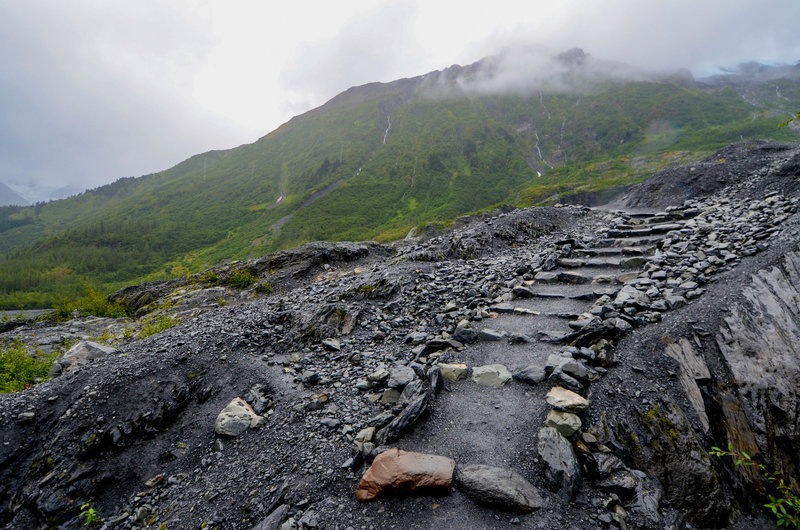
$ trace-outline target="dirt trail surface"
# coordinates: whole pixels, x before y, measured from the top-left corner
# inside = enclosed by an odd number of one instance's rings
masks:
[[[183,323],[152,337],[118,342],[113,352],[63,364],[61,375],[21,393],[0,396],[0,523],[8,528],[83,527],[79,508],[88,501],[109,528],[623,528],[758,527],[768,524],[752,491],[767,493],[757,476],[742,474],[707,456],[708,448],[732,442],[791,476],[797,464],[797,357],[790,338],[800,327],[800,310],[777,299],[795,289],[798,244],[797,147],[770,145],[769,149],[740,144],[714,156],[718,158],[755,157],[735,166],[723,187],[705,164],[683,169],[693,180],[712,179],[675,203],[644,211],[607,211],[575,206],[497,212],[463,220],[451,231],[388,246],[371,243],[312,244],[285,253],[214,268],[220,279],[246,267],[261,283],[241,293],[192,280],[132,287],[118,294],[146,311],[177,311]],[[379,499],[358,502],[354,493],[367,467],[390,447],[454,459],[455,473],[446,494],[425,492],[423,477],[413,497],[391,491],[398,483],[377,484]],[[80,336],[80,321],[61,328],[32,324],[9,331],[34,342],[39,332],[52,342],[61,332]],[[770,365],[770,347],[788,350],[778,367]],[[758,383],[758,370],[771,373],[769,387]],[[759,327],[770,319],[780,324],[769,333]],[[247,403],[230,408],[237,397]],[[263,294],[268,280],[274,292]]]

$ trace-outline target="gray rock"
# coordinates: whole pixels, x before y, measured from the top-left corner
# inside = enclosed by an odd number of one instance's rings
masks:
[[[553,427],[544,427],[539,432],[539,437],[537,445],[537,450],[545,465],[545,477],[549,486],[553,491],[557,491],[561,497],[568,501],[573,499],[579,490],[581,483],[580,467],[570,442]]]
[[[456,474],[456,483],[461,491],[476,503],[504,510],[526,512],[538,509],[543,506],[543,500],[537,489],[521,476],[511,470],[481,465],[470,465],[463,467],[458,467]]]
[[[399,388],[404,387],[417,378],[414,371],[410,366],[402,365],[393,365],[390,370],[390,376],[386,385],[390,388]]]
[[[498,387],[502,386],[512,379],[512,375],[504,365],[497,364],[473,367],[472,372],[472,380],[479,385],[484,386]]]
[[[622,259],[619,264],[620,268],[625,269],[639,268],[645,265],[647,261],[645,257],[636,256],[638,257],[631,257]]]
[[[478,339],[482,341],[497,341],[501,340],[506,337],[506,332],[499,331],[489,328],[484,328],[478,332]]]
[[[562,272],[558,274],[557,278],[559,282],[571,284],[587,284],[592,282],[593,277],[584,275],[576,272],[568,271],[566,272]]]
[[[442,376],[452,381],[465,380],[468,375],[468,368],[466,364],[452,363],[440,363],[439,366]]]
[[[545,426],[555,428],[559,433],[568,438],[578,431],[579,431],[582,425],[580,419],[577,415],[570,413],[553,410],[551,410],[545,420]]]
[[[58,359],[54,362],[49,373],[49,377],[53,378],[73,370],[94,360],[104,356],[116,353],[117,349],[92,341],[80,341],[74,345]]]
[[[303,384],[307,386],[312,386],[317,384],[321,379],[320,375],[316,372],[312,370],[307,370],[302,373],[301,378]]]
[[[545,370],[543,366],[534,364],[532,364],[515,371],[511,377],[520,382],[533,385],[545,380]]]
[[[559,273],[553,272],[539,272],[533,277],[536,282],[549,284],[556,283],[559,278]]]
[[[584,393],[586,389],[578,380],[567,374],[559,370],[552,373],[548,379],[548,383],[552,386],[565,388],[575,393]]]
[[[377,445],[383,445],[397,441],[419,421],[429,415],[432,409],[429,396],[426,394],[407,406],[402,412],[376,434],[375,438]]]
[[[453,335],[453,338],[461,343],[470,344],[474,342],[478,339],[478,332],[470,328],[462,327],[457,327]]]
[[[551,254],[547,256],[547,257],[541,267],[543,271],[551,271],[558,266],[558,258],[555,254]]]
[[[422,380],[417,379],[407,385],[399,396],[397,401],[401,404],[408,404],[415,401],[427,392],[425,384]]]
[[[236,397],[219,413],[215,423],[215,433],[227,436],[238,436],[250,428],[257,428],[267,421],[265,418],[257,415],[250,406],[243,399]]]
[[[321,341],[322,345],[326,348],[332,351],[341,351],[341,344],[339,340],[334,338],[326,338]]]
[[[253,528],[252,530],[278,530],[281,526],[282,522],[286,519],[289,509],[288,505],[283,504],[278,507],[270,514]]]
[[[665,299],[670,309],[676,309],[682,307],[687,304],[687,300],[682,296],[669,296]]]

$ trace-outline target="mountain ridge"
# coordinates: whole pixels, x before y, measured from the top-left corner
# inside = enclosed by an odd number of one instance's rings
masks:
[[[74,296],[85,281],[109,289],[137,280],[184,275],[223,260],[248,257],[318,239],[333,240],[375,238],[384,241],[403,237],[411,228],[429,222],[448,222],[460,215],[500,204],[526,205],[555,201],[564,193],[589,191],[639,182],[666,164],[698,157],[741,137],[765,136],[783,140],[797,138],[791,130],[776,128],[780,110],[800,102],[800,81],[789,79],[783,100],[769,92],[775,88],[743,84],[741,90],[753,94],[749,104],[734,87],[689,86],[681,75],[669,81],[623,81],[603,79],[586,92],[537,90],[488,92],[475,89],[482,81],[502,79],[508,69],[495,58],[387,83],[372,83],[348,89],[321,106],[292,119],[251,144],[195,155],[165,171],[133,179],[122,179],[67,200],[33,207],[0,209],[0,271],[6,279],[0,282],[0,306],[13,307],[48,305],[59,296]],[[565,59],[546,60],[561,65],[546,81],[570,74],[573,80],[594,75],[592,57],[575,51]]]

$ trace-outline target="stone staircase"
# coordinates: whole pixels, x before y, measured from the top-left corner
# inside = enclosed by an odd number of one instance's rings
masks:
[[[779,223],[798,210],[798,201],[773,194],[760,201],[735,201],[722,197],[688,201],[683,206],[656,213],[608,212],[595,237],[569,237],[553,242],[546,257],[528,253],[535,263],[529,267],[518,267],[491,301],[483,298],[452,314],[455,328],[442,334],[432,355],[415,359],[434,367],[430,370],[450,379],[444,392],[439,393],[425,427],[404,434],[402,448],[424,454],[446,454],[456,462],[455,475],[461,493],[477,502],[506,510],[531,511],[553,502],[572,502],[587,478],[610,498],[588,523],[587,528],[611,524],[625,529],[629,508],[641,519],[659,523],[660,485],[641,471],[627,468],[597,434],[584,429],[580,418],[592,401],[592,384],[605,376],[614,364],[614,344],[632,329],[661,321],[662,313],[681,307],[704,294],[704,285],[715,273],[737,265],[742,258],[764,249]],[[510,483],[482,482],[474,476],[459,479],[459,469],[494,468],[493,476],[515,477]],[[551,491],[535,502],[522,502],[532,487]],[[497,491],[512,492],[498,501]],[[478,523],[485,513],[471,514]],[[487,517],[486,527],[495,524]]]

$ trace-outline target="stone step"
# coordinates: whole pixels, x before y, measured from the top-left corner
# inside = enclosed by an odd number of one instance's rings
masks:
[[[637,222],[631,222],[618,224],[614,227],[617,229],[624,230],[645,229],[670,222],[672,219],[664,217],[653,217]]]
[[[607,259],[593,258],[586,259],[574,258],[562,258],[557,261],[560,268],[593,268],[597,267],[601,268],[618,267],[620,260],[618,259]]]
[[[557,300],[565,298],[576,300],[593,300],[605,294],[616,294],[620,287],[619,285],[577,284],[533,284],[526,287],[526,291],[531,294],[531,298],[549,298]],[[520,300],[516,300],[510,304],[517,304]]]
[[[644,228],[635,227],[631,228],[623,228],[625,225],[616,229],[610,229],[607,233],[607,237],[612,238],[626,237],[647,236],[657,234],[663,234],[675,230],[679,230],[685,226],[679,223],[662,223],[660,224],[648,225]]]
[[[621,260],[618,267],[598,267],[585,266],[563,270],[556,270],[548,272],[540,272],[535,275],[531,283],[524,283],[529,287],[536,284],[547,284],[551,285],[556,284],[580,285],[585,284],[613,284],[626,281],[619,278],[626,270],[638,269],[643,265],[637,261],[646,259],[642,257],[632,257]],[[515,294],[519,297],[524,297],[525,293],[520,292]]]
[[[521,299],[516,299],[508,304],[521,310],[532,311],[537,311],[545,315],[549,315],[561,313],[579,314],[589,310],[589,304],[583,300],[575,300],[568,297],[559,296],[555,297],[540,297]],[[519,314],[520,310],[515,313]]]
[[[647,247],[651,248],[664,238],[657,236],[639,236],[637,237],[631,237],[609,238],[598,240],[598,247]]]
[[[523,316],[518,313],[502,313],[496,318],[489,319],[473,324],[473,329],[480,333],[483,328],[499,332],[504,332],[506,336],[505,340],[478,340],[478,342],[499,342],[505,344],[512,342],[525,343],[526,336],[532,343],[536,338],[536,334],[539,329],[553,329],[568,334],[570,330],[566,316],[527,313]],[[515,334],[519,337],[514,338]]]
[[[592,247],[594,248],[578,249],[574,249],[572,253],[580,257],[595,257],[616,256],[620,256],[624,255],[629,256],[641,256],[647,254],[650,249],[647,247]]]
[[[620,214],[627,216],[631,218],[644,219],[651,218],[655,216],[664,216],[669,215],[665,212],[647,211],[635,211],[631,212],[627,211],[620,212]]]

